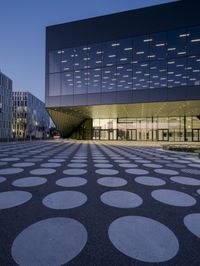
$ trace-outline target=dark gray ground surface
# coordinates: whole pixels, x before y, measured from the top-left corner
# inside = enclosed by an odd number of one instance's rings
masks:
[[[107,145],[100,142],[81,143],[63,142],[34,141],[30,142],[7,143],[0,144],[0,266],[15,265],[38,266],[42,265],[97,266],[170,265],[200,266],[200,259],[200,161],[197,156],[187,153],[170,152],[151,147],[139,147],[111,144]],[[31,177],[27,179],[20,178]]]

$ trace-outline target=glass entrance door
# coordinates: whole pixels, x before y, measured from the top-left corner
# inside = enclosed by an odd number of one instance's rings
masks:
[[[137,133],[136,129],[127,129],[126,135],[126,139],[129,140],[133,140],[133,141],[137,140]]]
[[[192,140],[195,141],[200,141],[200,129],[193,129],[192,132]]]
[[[167,129],[158,129],[157,132],[157,140],[160,141],[169,141],[169,130]]]

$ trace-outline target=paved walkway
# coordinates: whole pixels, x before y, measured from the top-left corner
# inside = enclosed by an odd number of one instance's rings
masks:
[[[128,142],[102,142],[32,141],[0,144],[0,265],[49,266],[59,265],[80,266],[138,266],[142,265],[199,266],[200,262],[200,161],[195,154],[164,151],[159,147],[142,146],[133,146]]]

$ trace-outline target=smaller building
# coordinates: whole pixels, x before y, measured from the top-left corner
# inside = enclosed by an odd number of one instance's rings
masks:
[[[12,80],[0,71],[0,140],[7,140],[10,138],[12,138]]]
[[[43,102],[29,92],[25,91],[14,91],[13,94],[13,137],[19,139],[35,138],[36,139],[46,138],[48,136],[49,132],[50,119]]]

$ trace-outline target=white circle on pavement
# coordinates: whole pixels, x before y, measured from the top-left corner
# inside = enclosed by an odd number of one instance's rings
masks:
[[[193,178],[181,176],[172,176],[174,177],[170,177],[170,181],[171,180],[177,183],[187,185],[196,186],[200,186],[200,180]]]
[[[39,162],[43,161],[43,159],[37,158],[28,158],[30,159],[26,159],[23,161],[30,162]]]
[[[190,214],[184,217],[184,223],[187,229],[192,233],[199,238],[200,238],[200,213],[192,213],[194,214]]]
[[[0,169],[0,174],[7,175],[12,174],[16,174],[24,171],[24,169],[20,168],[3,168],[5,169]]]
[[[6,182],[6,178],[4,177],[0,177],[0,183],[4,182],[5,180]]]
[[[87,164],[83,163],[69,163],[67,166],[71,168],[82,168],[87,167]]]
[[[45,206],[54,209],[69,209],[78,207],[84,204],[87,200],[87,196],[84,194],[80,192],[74,191],[58,191],[60,192],[55,192],[48,195],[42,201]]]
[[[119,164],[119,167],[128,168],[134,168],[138,167],[138,165],[133,163],[122,163],[124,164]]]
[[[138,159],[140,160],[135,160],[136,163],[151,163],[151,161],[149,160]]]
[[[3,166],[8,164],[8,162],[0,162],[0,166]]]
[[[110,206],[120,208],[134,208],[140,206],[143,202],[142,198],[138,195],[132,192],[125,191],[121,190],[117,190],[115,191],[109,191],[102,194],[100,198],[103,203]]]
[[[114,160],[115,162],[120,163],[130,163],[130,160],[127,160],[123,159],[125,160],[122,159],[120,160]]]
[[[153,190],[151,194],[153,198],[160,202],[173,206],[183,207],[187,207],[192,206],[196,204],[196,200],[191,196],[185,193],[179,191],[167,189],[160,189],[158,190]]]
[[[166,184],[166,182],[165,181],[161,179],[156,177],[146,176],[138,176],[140,177],[136,177],[134,180],[138,183],[149,186],[161,186]]]
[[[71,163],[84,163],[88,161],[84,159],[83,159],[73,159],[72,158]]]
[[[15,180],[16,181],[12,182],[12,186],[13,185],[17,187],[32,187],[36,186],[41,185],[47,182],[47,179],[42,177],[24,177],[26,178],[22,178]]]
[[[47,175],[55,173],[57,171],[55,169],[47,168],[39,168],[37,169],[31,170],[30,173],[34,175]]]
[[[61,265],[67,263],[77,256],[83,249],[87,241],[87,232],[84,226],[79,222],[73,219],[69,218],[59,217],[54,217],[56,218],[51,218],[37,222],[31,225],[21,232],[15,239],[12,245],[11,252],[12,256],[16,263],[22,266],[42,266],[46,265],[50,266]]]
[[[179,173],[177,171],[168,169],[154,169],[155,172],[160,174],[169,175],[178,175]]]
[[[130,174],[139,175],[144,175],[149,174],[149,171],[141,169],[127,169],[124,171]]]
[[[156,164],[146,163],[148,164],[143,164],[143,166],[151,168],[162,168],[162,165]]]
[[[87,173],[87,170],[83,169],[67,169],[63,171],[64,174],[71,175],[82,175]]]
[[[49,159],[48,162],[53,163],[58,163],[65,162],[65,160],[63,159]]]
[[[19,162],[21,163],[16,163],[11,166],[15,167],[30,167],[35,165],[35,163],[29,162]]]
[[[119,171],[118,170],[110,169],[99,169],[94,171],[97,172],[95,173],[102,175],[114,175],[119,173]]]
[[[56,181],[56,183],[58,186],[67,187],[75,187],[84,185],[88,182],[87,181],[85,178],[77,177],[65,177],[67,178],[62,178]]]
[[[7,191],[5,192],[1,192],[0,195],[0,209],[5,209],[15,207],[23,204],[28,201],[32,198],[32,194],[28,192],[24,191]]]
[[[197,164],[193,163],[191,164],[187,164],[191,167],[193,167],[200,168],[200,162],[199,164],[195,163]]]
[[[145,262],[154,263],[164,262],[169,260],[176,256],[178,252],[179,248],[179,243],[175,235],[169,228],[157,221],[146,217],[138,216],[124,216],[126,217],[121,217],[112,222],[109,227],[108,232],[109,238],[112,243],[119,251],[128,256],[134,259]]]
[[[15,161],[19,161],[21,159],[17,158],[14,158],[10,157],[12,158],[6,158],[0,159],[2,161],[11,162]]]
[[[53,167],[60,167],[61,165],[62,164],[58,163],[53,162],[55,163],[51,162],[53,163],[49,162],[50,163],[44,163],[39,166],[44,167],[50,168]]]
[[[118,177],[102,177],[104,178],[99,178],[97,181],[98,184],[108,187],[119,187],[123,186],[127,184],[127,181],[125,179]]]
[[[106,164],[102,163],[98,163],[93,165],[97,168],[111,168],[114,166],[112,164],[104,163]]]

